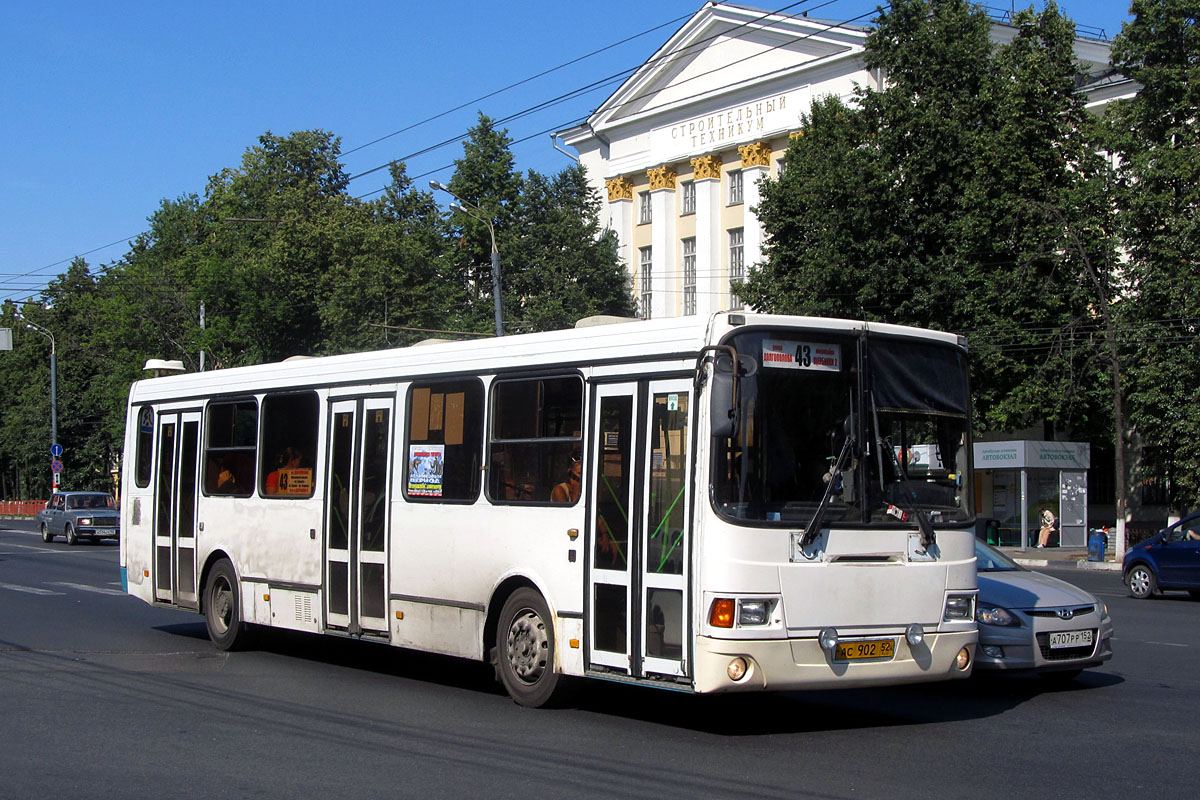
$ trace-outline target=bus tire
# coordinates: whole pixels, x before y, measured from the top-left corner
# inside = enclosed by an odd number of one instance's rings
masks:
[[[554,670],[555,652],[554,627],[545,601],[537,591],[527,587],[522,587],[513,592],[506,601],[498,618],[496,634],[496,670],[506,691],[515,702],[523,706],[536,708],[549,705],[562,697],[567,679]]]
[[[50,533],[49,529],[45,523],[42,523],[40,527],[41,529],[41,534],[42,538],[45,543],[50,543],[54,540],[54,535]]]
[[[234,569],[228,560],[222,559],[213,566],[205,582],[203,598],[206,625],[210,638],[219,649],[229,651],[240,649],[245,645],[247,638],[246,624],[241,618],[241,610],[239,584]]]

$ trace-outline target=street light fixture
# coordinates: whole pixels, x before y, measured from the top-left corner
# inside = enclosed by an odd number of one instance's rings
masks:
[[[53,334],[47,329],[21,317],[21,320],[27,329],[38,332],[47,337],[51,342],[50,361],[50,399],[51,421],[51,442],[52,450],[58,443],[57,409],[56,394],[56,343]],[[52,487],[58,489],[59,472],[52,472]]]
[[[478,206],[460,198],[445,185],[431,179],[429,184],[432,189],[442,191],[454,198],[458,202],[448,205],[452,211],[459,212],[471,217],[484,224],[488,229],[491,240],[491,262],[495,331],[497,337],[503,336],[502,313],[502,302],[500,290],[501,280],[501,269],[493,221],[486,217],[482,209]]]

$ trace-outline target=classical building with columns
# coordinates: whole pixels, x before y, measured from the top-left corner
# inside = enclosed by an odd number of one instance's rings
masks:
[[[881,89],[887,77],[864,67],[863,50],[870,27],[775,13],[731,4],[711,2],[704,5],[641,67],[582,124],[557,134],[577,151],[605,205],[602,219],[618,234],[622,256],[631,272],[640,316],[658,318],[742,308],[729,286],[763,258],[763,231],[753,211],[758,202],[760,178],[778,175],[790,135],[796,132],[813,99],[832,94],[850,101],[856,85]],[[1081,88],[1094,108],[1133,92],[1129,82],[1110,73],[1108,42],[1080,37],[1076,42],[1076,55],[1089,78]],[[997,42],[1011,41],[1016,29],[997,21],[992,34]]]

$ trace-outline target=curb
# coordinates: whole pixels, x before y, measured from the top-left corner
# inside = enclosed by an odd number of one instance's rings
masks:
[[[1015,562],[1024,566],[1046,568],[1055,567],[1068,568],[1072,561],[1029,558],[1012,558]],[[1093,562],[1082,559],[1074,562],[1075,568],[1088,570],[1109,571],[1121,571],[1122,565],[1115,562]]]

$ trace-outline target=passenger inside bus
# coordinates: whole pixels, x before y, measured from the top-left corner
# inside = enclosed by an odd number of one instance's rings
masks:
[[[551,492],[551,502],[560,503],[573,503],[578,500],[581,490],[581,477],[582,463],[578,452],[572,454],[568,466],[566,480],[554,486]]]

